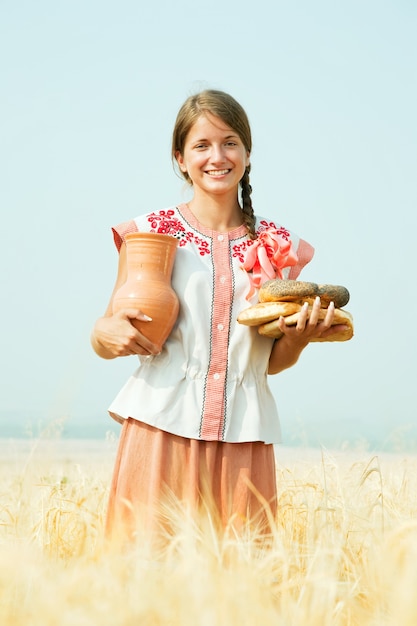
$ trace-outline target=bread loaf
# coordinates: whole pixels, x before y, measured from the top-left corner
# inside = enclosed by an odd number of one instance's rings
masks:
[[[335,309],[332,325],[344,325],[348,328],[342,329],[323,338],[316,338],[311,341],[345,341],[351,339],[354,332],[352,315],[348,312],[340,309]],[[258,330],[259,334],[277,339],[281,337],[283,334],[278,325],[278,318],[267,323],[260,324]],[[285,317],[285,323],[289,326],[297,324],[299,313],[295,313]],[[325,319],[327,312],[327,308],[321,308],[319,314],[319,322]],[[311,312],[311,307],[309,307],[308,316]]]
[[[239,323],[250,326],[258,326],[258,332],[262,335],[279,339],[283,334],[279,327],[279,318],[283,317],[287,326],[296,325],[302,308],[305,303],[309,304],[308,316],[317,297],[320,297],[320,304],[319,321],[324,320],[331,301],[335,306],[335,311],[332,326],[341,325],[347,327],[323,338],[314,339],[311,341],[345,341],[351,339],[354,333],[352,314],[341,309],[349,302],[349,292],[345,287],[338,285],[324,284],[302,281],[274,279],[264,282],[259,291],[259,302],[241,312],[237,319]]]
[[[327,307],[333,301],[336,308],[341,308],[346,305],[349,301],[350,296],[348,290],[344,287],[339,285],[321,284],[310,282],[291,280],[284,280],[275,279],[264,282],[259,291],[259,302],[283,301],[304,302],[312,303],[317,296],[320,297],[322,307]]]
[[[291,315],[300,311],[302,305],[294,302],[260,302],[244,310],[239,314],[237,319],[239,323],[250,326],[256,326],[270,321],[275,320],[281,316],[286,316]]]

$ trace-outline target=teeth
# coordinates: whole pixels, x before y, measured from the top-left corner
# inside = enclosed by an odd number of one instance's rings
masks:
[[[207,175],[208,174],[211,176],[219,176],[227,174],[230,171],[227,169],[223,169],[225,170],[213,170],[207,171]]]

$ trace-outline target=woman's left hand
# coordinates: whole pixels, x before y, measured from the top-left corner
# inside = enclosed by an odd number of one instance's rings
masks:
[[[340,330],[340,325],[332,325],[335,311],[334,303],[330,303],[324,319],[320,322],[319,317],[321,306],[320,298],[317,296],[310,310],[308,303],[304,304],[299,314],[297,324],[292,326],[287,325],[283,316],[278,321],[279,328],[283,334],[281,338],[275,341],[270,355],[268,374],[275,374],[288,368],[295,364],[304,348],[312,341],[319,338],[323,339]]]
[[[328,307],[325,318],[320,322],[319,317],[321,306],[320,297],[316,297],[310,311],[308,303],[305,303],[299,313],[297,324],[293,326],[288,326],[285,322],[285,320],[282,316],[279,321],[279,328],[284,335],[296,343],[307,345],[312,339],[323,338],[335,331],[335,327],[332,327],[335,307],[332,301]]]

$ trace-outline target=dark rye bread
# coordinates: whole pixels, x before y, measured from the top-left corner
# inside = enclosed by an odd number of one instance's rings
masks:
[[[334,302],[335,308],[341,308],[349,302],[350,295],[348,290],[344,287],[339,285],[323,284],[319,284],[311,282],[291,280],[274,279],[265,282],[261,287],[259,291],[259,302],[274,302],[278,301],[285,302],[297,302],[301,304],[305,302],[311,304],[318,295],[321,300],[321,305],[324,309],[329,306],[330,302]]]

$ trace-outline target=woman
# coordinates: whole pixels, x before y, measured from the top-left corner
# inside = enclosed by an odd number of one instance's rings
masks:
[[[159,523],[162,504],[167,497],[196,509],[207,508],[225,524],[267,526],[267,517],[276,511],[276,482],[273,444],[280,442],[280,427],[275,403],[267,382],[267,374],[276,374],[296,363],[301,353],[311,340],[337,331],[337,326],[331,327],[335,308],[331,305],[324,321],[318,322],[320,299],[316,300],[309,317],[305,306],[295,327],[287,327],[282,319],[279,326],[285,335],[278,341],[260,336],[255,329],[240,325],[235,321],[239,312],[257,301],[257,289],[260,285],[248,266],[247,259],[262,248],[268,254],[267,240],[278,246],[273,267],[277,277],[295,279],[314,253],[310,245],[280,225],[255,215],[252,207],[250,182],[251,132],[246,113],[235,99],[220,90],[206,90],[187,99],[178,114],[173,134],[172,155],[185,179],[193,187],[193,198],[189,203],[146,214],[113,228],[115,242],[120,253],[118,275],[113,295],[126,279],[126,233],[138,230],[170,234],[179,240],[171,283],[180,300],[180,312],[175,326],[161,351],[131,324],[133,319],[150,320],[143,311],[129,309],[113,314],[112,299],[104,316],[96,322],[91,342],[98,355],[104,358],[137,355],[141,364],[110,406],[110,414],[123,425],[110,495],[107,526],[109,534],[121,526],[133,533],[142,514],[152,524]]]

